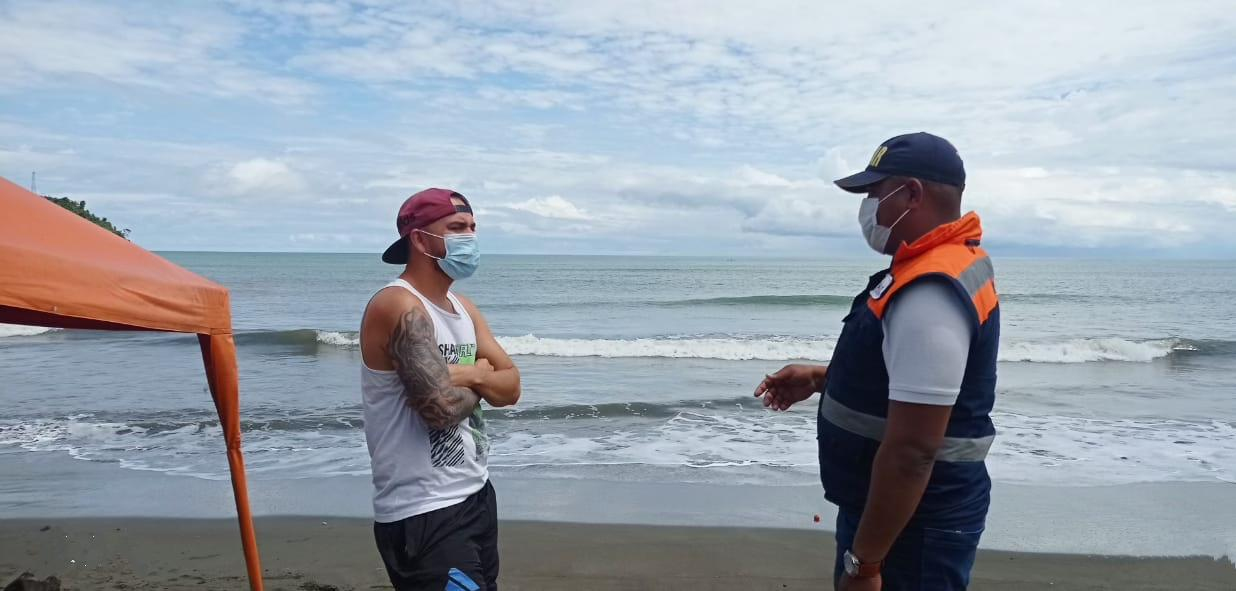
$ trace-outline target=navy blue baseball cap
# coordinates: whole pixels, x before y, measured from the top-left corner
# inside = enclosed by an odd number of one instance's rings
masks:
[[[956,148],[946,139],[924,132],[918,132],[894,137],[882,143],[872,156],[865,170],[844,178],[834,181],[839,188],[852,193],[865,193],[873,185],[893,176],[911,177],[964,188],[966,177],[963,163]]]

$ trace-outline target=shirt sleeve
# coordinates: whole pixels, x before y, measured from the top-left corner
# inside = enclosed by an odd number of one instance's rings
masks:
[[[889,399],[909,403],[950,406],[956,402],[965,373],[972,336],[971,320],[964,304],[950,286],[941,282],[928,280],[918,282],[901,291],[887,309],[883,321],[884,334],[883,355],[889,377]]]

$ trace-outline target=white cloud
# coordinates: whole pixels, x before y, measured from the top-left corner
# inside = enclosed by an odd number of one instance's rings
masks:
[[[1200,199],[1204,202],[1222,205],[1229,212],[1236,213],[1236,186],[1228,186],[1212,186],[1203,190],[1200,194]]]
[[[353,244],[353,236],[349,234],[335,233],[296,233],[288,236],[289,242],[300,244],[338,246],[346,246]]]
[[[519,183],[504,182],[489,180],[482,182],[482,188],[487,192],[492,192],[511,191],[516,189],[519,187]]]
[[[1205,2],[1126,2],[1116,13],[1099,4],[888,2],[871,6],[802,2],[568,2],[564,0],[464,2],[232,0],[222,6],[19,1],[0,4],[0,64],[8,83],[0,93],[0,172],[18,180],[33,170],[64,187],[110,195],[152,195],[205,207],[240,224],[269,219],[270,200],[294,194],[313,201],[331,226],[306,218],[236,235],[277,249],[293,236],[351,232],[355,249],[386,239],[394,208],[410,193],[427,186],[450,186],[503,218],[486,231],[542,237],[569,224],[606,249],[635,246],[629,238],[677,231],[682,239],[655,249],[786,248],[832,237],[856,238],[855,203],[830,183],[862,167],[878,142],[895,133],[925,129],[948,137],[959,147],[970,171],[966,203],[982,212],[991,241],[1028,246],[1208,248],[1235,253],[1236,167],[1230,159],[1236,87],[1236,14]],[[158,225],[171,247],[182,233],[155,213],[133,206],[129,226]]]
[[[811,201],[800,199],[776,199],[771,201],[755,215],[744,220],[741,225],[743,231],[763,234],[793,236],[850,237],[858,237],[858,226],[853,215],[845,216],[845,207],[824,203],[822,199]],[[850,200],[850,204],[856,213],[857,204],[856,200]]]
[[[830,182],[852,174],[862,168],[851,164],[843,156],[840,149],[834,147],[827,150],[824,156],[819,159],[817,163],[817,175],[819,178]]]
[[[794,186],[794,183],[780,176],[760,170],[749,165],[744,165],[739,168],[738,175],[741,182],[745,184],[775,188],[788,188]]]
[[[391,25],[355,44],[337,27],[306,26],[309,35],[326,44],[343,39],[344,47],[316,50],[292,63],[334,76],[407,88],[445,80],[519,79],[518,87],[496,88],[485,82],[481,103],[575,109],[598,103],[639,111],[646,125],[707,148],[783,141],[866,152],[891,132],[930,127],[952,138],[967,152],[1031,158],[1046,150],[1055,161],[1085,155],[1118,160],[1124,150],[1094,150],[1092,138],[1160,128],[1181,131],[1183,107],[1202,101],[1203,111],[1190,111],[1185,135],[1202,144],[1233,109],[1202,100],[1236,88],[1228,64],[1201,65],[1207,53],[1223,49],[1223,31],[1233,29],[1233,16],[1219,16],[1208,2],[1183,2],[1166,15],[1153,3],[1126,4],[1118,15],[1096,5],[1069,8],[1069,18],[1038,3],[957,5],[955,10],[906,2],[885,3],[878,7],[779,2],[757,7],[736,1],[699,4],[688,2],[642,3],[505,2],[453,5],[389,4],[379,11],[352,11],[349,20],[383,20]],[[1164,96],[1149,72],[1173,72],[1173,96]],[[889,36],[886,16],[920,24]],[[299,14],[274,10],[281,18],[298,20]],[[459,105],[458,87],[449,102]],[[1227,76],[1213,76],[1224,65]]]
[[[395,35],[377,38],[363,45],[351,45],[309,52],[292,60],[293,66],[317,70],[321,73],[371,82],[386,82],[415,79],[420,76],[463,77],[468,78],[475,77],[482,62],[473,47],[469,46],[466,39],[458,36],[454,32],[433,23],[424,23],[418,27],[400,31]]]
[[[306,183],[302,176],[284,162],[262,158],[255,158],[234,164],[226,173],[226,177],[229,182],[229,189],[234,193],[242,195],[262,194],[273,198],[290,196],[305,189]]]
[[[575,93],[553,90],[517,90],[489,87],[483,87],[476,93],[480,103],[477,108],[482,108],[487,105],[492,108],[511,107],[525,107],[539,109],[548,109],[561,106],[574,110],[583,110],[582,97]]]
[[[0,71],[5,72],[6,83],[0,94],[47,86],[69,88],[99,80],[123,86],[146,88],[182,95],[204,93],[227,97],[243,96],[281,103],[298,103],[314,92],[312,84],[245,64],[239,51],[245,30],[238,21],[227,14],[201,5],[185,5],[171,9],[162,3],[133,3],[109,6],[103,3],[50,0],[16,0],[0,5]]]
[[[507,208],[532,213],[547,218],[566,220],[591,220],[591,216],[571,202],[558,195],[554,195],[543,198],[533,198],[522,202],[505,205]]]

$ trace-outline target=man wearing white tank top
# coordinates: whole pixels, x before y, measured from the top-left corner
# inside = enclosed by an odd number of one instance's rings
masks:
[[[383,253],[384,262],[405,265],[403,274],[375,294],[365,310],[361,330],[363,404],[366,439],[372,463],[376,543],[392,583],[397,590],[497,591],[498,566],[496,498],[486,467],[489,444],[481,401],[493,407],[513,405],[520,398],[520,372],[493,336],[483,316],[470,300],[449,290],[455,281],[471,276],[479,262],[475,221],[468,199],[448,189],[428,189],[411,196],[400,209],[396,224],[400,238]]]

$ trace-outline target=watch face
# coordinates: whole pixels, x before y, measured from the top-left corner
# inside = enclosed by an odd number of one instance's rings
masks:
[[[856,556],[849,551],[846,551],[843,557],[844,570],[850,575],[856,575],[859,570],[860,564]]]

